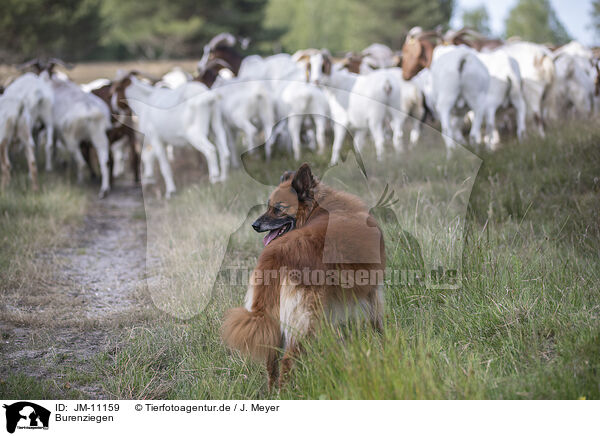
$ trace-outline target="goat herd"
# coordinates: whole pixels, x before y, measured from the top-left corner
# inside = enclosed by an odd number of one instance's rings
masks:
[[[206,45],[195,77],[175,68],[158,82],[139,72],[120,73],[114,80],[102,79],[78,86],[55,66],[69,67],[57,59],[34,60],[18,67],[22,70],[30,69],[6,86],[0,98],[0,154],[3,189],[10,181],[9,149],[12,143],[25,150],[33,189],[37,189],[36,143],[45,150],[46,170],[52,170],[54,147],[68,151],[76,162],[80,180],[94,148],[101,172],[101,198],[109,191],[112,176],[122,173],[127,154],[137,182],[142,159],[142,180],[152,180],[155,158],[165,181],[167,198],[176,192],[170,162],[173,147],[191,145],[206,157],[210,183],[226,180],[230,166],[239,166],[239,154],[236,150],[236,136],[242,132],[249,150],[255,149],[262,134],[267,161],[275,144],[286,144],[298,161],[303,143],[322,154],[326,148],[326,134],[330,121],[333,132],[332,164],[337,163],[347,130],[353,132],[355,148],[359,153],[370,133],[378,160],[383,158],[386,136],[390,136],[396,153],[404,151],[403,133],[405,121],[410,117],[410,148],[419,140],[421,123],[429,116],[440,121],[448,158],[457,143],[464,143],[463,131],[470,125],[469,142],[494,150],[500,142],[499,128],[501,124],[522,140],[529,124],[543,137],[546,122],[569,114],[588,117],[598,108],[599,74],[597,53],[575,41],[556,49],[530,42],[490,40],[468,29],[446,33],[426,32],[417,27],[410,31],[400,53],[375,43],[359,53],[353,53],[334,59],[327,50],[309,49],[266,57],[239,55],[235,36],[220,33]]]

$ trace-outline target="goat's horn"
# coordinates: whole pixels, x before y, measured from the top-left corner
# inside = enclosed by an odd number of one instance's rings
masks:
[[[39,58],[35,58],[21,64],[16,65],[15,68],[18,70],[23,70],[35,65],[41,70],[41,66]]]
[[[56,58],[49,58],[47,62],[47,64],[52,65],[59,65],[69,70],[73,69],[74,68],[74,64],[70,63],[67,63],[60,59]]]

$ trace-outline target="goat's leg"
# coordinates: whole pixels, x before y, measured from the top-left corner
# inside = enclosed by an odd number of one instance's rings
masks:
[[[148,142],[142,148],[141,155],[140,157],[142,162],[143,168],[142,185],[147,185],[156,183],[156,180],[154,178],[154,164],[156,156],[152,148]]]
[[[127,133],[126,135],[130,150],[130,155],[129,157],[130,161],[130,165],[134,175],[134,180],[136,184],[140,182],[140,154],[137,150],[137,140],[135,131],[131,128],[127,128]]]
[[[293,115],[288,118],[288,130],[292,140],[292,146],[294,158],[296,161],[300,160],[301,152],[301,143],[300,136],[302,124],[302,115]]]
[[[397,153],[404,151],[403,136],[403,131],[405,122],[407,117],[406,113],[400,111],[396,111],[399,113],[395,113],[391,121],[391,127],[393,134],[393,144],[394,148]]]
[[[280,355],[279,350],[271,350],[267,357],[266,363],[268,379],[268,386],[269,392],[272,392],[273,388],[279,384],[279,377]]]
[[[364,148],[365,142],[366,144],[366,139],[367,131],[362,129],[360,130],[356,130],[354,133],[353,143],[355,150],[358,154],[361,154]]]
[[[168,200],[176,191],[175,186],[173,179],[172,170],[166,154],[165,147],[161,141],[157,138],[153,140],[152,145],[151,145],[153,153],[158,160],[160,170],[165,182],[166,190],[165,196]]]
[[[511,95],[511,102],[515,109],[516,113],[517,137],[519,141],[522,141],[525,135],[526,127],[526,116],[527,110],[525,101],[522,95],[520,94]]]
[[[452,132],[450,108],[443,107],[443,110],[438,109],[442,130],[442,138],[444,141],[446,149],[446,154],[447,160],[451,158],[453,150],[456,146]]]
[[[231,153],[227,144],[227,137],[223,123],[222,116],[220,111],[214,113],[211,121],[212,129],[215,136],[215,140],[219,155],[220,163],[220,180],[223,181],[227,178],[230,161],[232,158]]]
[[[346,133],[346,126],[342,124],[336,122],[334,126],[334,139],[332,151],[332,155],[330,163],[331,166],[335,165],[339,160],[341,150]]]
[[[321,155],[324,153],[326,144],[326,136],[327,120],[324,116],[320,116],[316,115],[318,116],[313,116],[316,132],[316,136],[318,149],[317,150],[317,154]]]
[[[274,126],[274,122],[272,110],[266,109],[260,112],[259,114],[261,121],[262,129],[264,134],[265,150],[265,156],[268,161],[270,158],[270,154],[271,150],[269,148],[272,143],[271,138],[273,134]]]
[[[210,183],[215,183],[220,181],[219,167],[217,157],[217,152],[215,146],[209,141],[207,137],[196,131],[195,134],[191,134],[188,136],[188,140],[192,146],[203,154],[207,161]]]
[[[410,142],[409,149],[413,149],[415,145],[416,145],[420,138],[424,115],[425,115],[425,110],[424,106],[422,102],[418,102],[412,106],[409,112],[413,118],[411,123],[412,127],[410,132],[410,136],[409,140]]]
[[[538,91],[534,91],[529,101],[531,104],[530,111],[533,116],[533,120],[538,130],[539,135],[543,138],[545,138],[545,133],[544,124],[542,116],[542,98],[543,94]]]
[[[422,122],[420,118],[415,117],[412,121],[412,127],[410,133],[409,144],[409,149],[413,149],[418,142],[420,138],[422,126]]]
[[[32,190],[36,192],[39,188],[38,183],[38,175],[35,154],[35,145],[31,133],[31,129],[29,123],[24,117],[20,119],[18,129],[18,135],[20,140],[25,146],[25,152],[28,164],[29,171],[29,175],[32,185]]]
[[[496,115],[496,108],[490,105],[486,108],[485,119],[486,123],[485,128],[486,133],[484,139],[485,145],[488,150],[495,150],[497,145],[499,142],[499,134],[496,125],[495,121]]]
[[[0,141],[0,161],[1,177],[1,181],[0,186],[2,190],[6,189],[10,182],[10,177],[11,166],[9,158],[8,149],[10,142],[9,138],[5,137]]]
[[[98,129],[91,132],[91,141],[96,151],[98,158],[101,174],[101,188],[99,192],[99,197],[104,198],[110,189],[110,174],[108,166],[109,158],[109,144],[108,139],[103,129]]]
[[[469,142],[473,145],[478,145],[482,143],[482,134],[481,130],[484,119],[489,110],[493,111],[494,116],[490,116],[488,119],[492,126],[495,126],[495,115],[496,109],[505,98],[505,92],[501,95],[495,95],[498,93],[491,90],[487,91],[479,89],[475,89],[466,85],[461,94],[473,115],[471,123],[471,128],[469,134]],[[470,77],[464,77],[463,80],[468,81]],[[490,106],[495,108],[491,109]]]
[[[369,129],[374,141],[376,156],[377,161],[382,162],[383,158],[385,139],[385,135],[383,123],[379,120],[369,119]]]
[[[240,127],[244,133],[248,151],[254,154],[256,145],[255,141],[255,137],[257,133],[257,129],[249,120],[245,120],[241,122]]]
[[[81,152],[79,144],[79,140],[69,132],[63,134],[62,141],[70,154],[72,155],[76,162],[77,168],[77,180],[79,184],[83,182],[85,168],[87,164]]]
[[[228,126],[224,128],[226,143],[230,152],[231,162],[231,166],[234,168],[240,168],[240,159],[238,151],[234,134]]]
[[[125,167],[124,162],[126,157],[125,154],[125,143],[129,141],[129,139],[127,136],[123,136],[114,142],[110,145],[111,151],[112,160],[111,179],[111,184],[113,179],[122,175],[125,171]],[[109,162],[110,165],[110,159]]]
[[[54,132],[53,127],[51,123],[45,125],[46,134],[46,138],[44,146],[45,146],[45,169],[48,173],[53,170],[53,146]]]

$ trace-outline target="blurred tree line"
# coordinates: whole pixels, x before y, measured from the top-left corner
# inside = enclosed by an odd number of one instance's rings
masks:
[[[37,56],[55,56],[69,61],[92,60],[122,60],[134,58],[160,59],[167,58],[200,57],[204,45],[215,34],[226,31],[250,39],[250,51],[264,53],[310,47],[327,47],[334,51],[359,50],[373,42],[382,42],[399,48],[408,29],[417,24],[427,28],[439,25],[446,26],[452,14],[454,0],[326,0],[168,0],[0,0],[0,62],[19,62]]]
[[[0,60],[4,62],[18,62],[37,56],[54,56],[71,61],[96,59],[119,60],[143,57],[150,59],[192,57],[199,57],[206,42],[217,33],[227,31],[237,35],[250,37],[255,46],[260,47],[266,42],[278,39],[285,29],[264,28],[267,0],[162,0],[0,0]]]
[[[400,48],[408,30],[417,24],[427,30],[440,26],[445,31],[455,9],[456,0],[221,0],[61,0],[0,0],[0,62],[19,62],[37,56],[56,56],[70,61],[93,60],[123,60],[135,58],[199,58],[205,43],[217,33],[226,32],[250,39],[249,51],[264,54],[310,47],[326,47],[335,53],[360,50],[374,42],[384,43],[395,49]],[[519,0],[507,18],[505,37],[516,35],[528,40],[561,44],[569,40],[569,36],[551,6],[549,0]],[[484,6],[462,12],[462,23],[490,35],[489,16]],[[600,0],[593,0],[595,27],[600,30]]]
[[[554,45],[561,45],[569,42],[571,38],[564,26],[560,21],[549,0],[519,0],[509,13],[505,23],[505,31],[503,35],[492,35],[490,24],[490,18],[486,7],[482,5],[462,11],[462,24],[488,36],[493,36],[506,38],[517,37],[523,40]]]
[[[372,43],[377,42],[386,44],[396,49],[400,48],[409,29],[418,25],[426,29],[432,29],[439,25],[446,29],[454,8],[454,0],[324,0],[271,0],[268,6],[266,25],[271,29],[287,23],[287,29],[281,40],[281,45],[290,52],[305,47],[321,48],[325,47],[335,52],[355,50],[361,50]]]

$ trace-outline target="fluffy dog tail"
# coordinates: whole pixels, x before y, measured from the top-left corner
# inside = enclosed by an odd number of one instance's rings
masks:
[[[262,311],[258,312],[251,312],[242,307],[238,307],[230,310],[226,313],[222,329],[222,337],[225,343],[230,347],[238,350],[258,360],[265,360],[270,352],[281,345],[281,334],[278,320]]]

